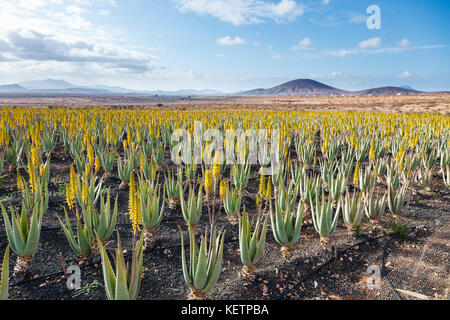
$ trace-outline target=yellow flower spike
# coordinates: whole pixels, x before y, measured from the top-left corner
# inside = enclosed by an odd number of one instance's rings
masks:
[[[212,172],[211,170],[207,170],[205,173],[204,184],[204,188],[207,195],[209,195],[212,188],[212,181],[213,177]]]
[[[66,185],[66,201],[68,205],[70,211],[71,209],[72,211],[73,205],[73,201],[71,189],[70,185]]]
[[[46,169],[44,164],[41,164],[39,167],[40,178],[41,177],[43,177],[45,173],[45,169]]]
[[[37,183],[35,174],[35,170],[30,161],[29,161],[27,166],[28,168],[29,177],[29,181],[30,187],[34,194],[37,189]]]
[[[71,195],[72,199],[75,199],[77,195],[77,181],[74,167],[73,164],[70,168],[70,179],[69,183],[70,185]]]
[[[221,200],[222,199],[224,199],[227,193],[227,183],[225,181],[221,181],[220,184],[220,192],[219,192]]]
[[[272,185],[271,180],[272,179],[268,178],[267,186],[266,190],[265,197],[267,201],[270,201],[272,197]]]
[[[82,193],[81,197],[83,205],[84,204],[86,204],[88,199],[88,187],[87,183],[83,178],[82,185]]]
[[[88,162],[85,166],[85,175],[88,176],[89,176],[91,171],[91,167],[89,163]]]
[[[23,178],[21,177],[19,169],[17,169],[17,188],[20,193],[24,188],[24,185]]]
[[[100,161],[99,157],[96,156],[95,159],[95,173],[98,173],[100,169]]]
[[[220,165],[218,163],[214,163],[213,166],[213,176],[215,181],[219,181],[221,173],[220,169]]]
[[[33,146],[32,145],[31,154],[31,164],[33,168],[37,167],[39,162],[38,158],[37,149]]]
[[[356,187],[359,183],[359,176],[360,164],[358,160],[355,167],[355,168],[353,180],[353,183]]]
[[[263,195],[266,189],[265,180],[265,176],[261,174],[260,177],[259,191],[257,192],[262,195]]]
[[[95,161],[94,152],[92,145],[89,142],[87,146],[87,150],[88,160],[90,165],[93,166]]]
[[[134,174],[132,173],[131,173],[129,185],[129,201],[128,205],[130,220],[132,223],[133,231],[135,235],[137,231],[140,231],[139,224],[140,226],[139,213],[139,209],[137,206],[137,198],[135,182]]]
[[[372,140],[369,152],[369,160],[373,162],[374,160],[375,162],[375,142],[373,138]]]
[[[125,138],[125,140],[123,140],[123,149],[126,150],[128,149],[128,142]]]
[[[145,161],[143,152],[141,150],[140,155],[140,170],[142,173],[145,169]]]

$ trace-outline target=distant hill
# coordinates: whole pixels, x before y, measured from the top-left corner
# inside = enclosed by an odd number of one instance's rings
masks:
[[[19,85],[27,89],[32,90],[51,90],[55,89],[58,90],[62,90],[77,87],[77,85],[75,85],[64,80],[60,80],[48,79],[47,80],[29,81],[20,82]]]
[[[220,91],[214,90],[188,90],[166,91],[159,90],[153,91],[138,91],[116,86],[95,85],[93,86],[80,86],[63,80],[47,79],[48,80],[26,81],[17,84],[7,85],[0,85],[0,93],[23,94],[67,95],[132,95],[136,96],[143,95],[176,96],[223,96],[227,94]]]
[[[413,94],[422,93],[419,91],[417,91],[413,89],[410,89],[398,87],[378,87],[380,88],[376,88],[359,91],[355,92],[356,94],[363,95],[388,95],[407,94]]]
[[[408,87],[394,87],[390,86],[357,91],[349,91],[329,86],[317,81],[309,79],[300,79],[292,81],[267,89],[262,89],[260,88],[248,91],[238,93],[239,96],[324,96],[347,95],[400,95],[423,93]]]
[[[103,85],[85,86],[81,86],[62,80],[46,79],[48,80],[26,81],[16,84],[0,85],[0,93],[3,95],[7,94],[36,95],[57,95],[69,96],[73,95],[122,96],[151,96],[184,97],[188,96],[195,97],[234,96],[331,96],[354,95],[403,95],[424,93],[425,92],[415,90],[408,86],[398,87],[389,86],[358,91],[348,91],[333,87],[311,79],[297,79],[268,89],[260,88],[252,90],[229,94],[216,90],[189,90],[165,91],[159,90],[151,91],[139,90],[141,91],[127,89],[122,87],[107,86]],[[449,93],[444,91],[439,93]]]
[[[268,96],[300,96],[323,95],[340,95],[348,93],[348,91],[343,90],[332,87],[311,79],[299,79],[297,80],[291,81],[269,89],[259,89],[243,92],[240,94],[245,96],[249,95]]]
[[[10,85],[0,85],[0,93],[26,93],[28,90],[25,88],[17,84],[12,84]]]

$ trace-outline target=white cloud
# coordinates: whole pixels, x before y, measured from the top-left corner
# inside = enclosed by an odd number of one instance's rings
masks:
[[[359,43],[358,48],[363,49],[377,49],[382,47],[381,37],[375,37],[370,39],[362,41]]]
[[[324,5],[328,5],[330,2],[330,0],[322,0],[322,4]]]
[[[242,25],[260,23],[269,20],[273,20],[277,22],[291,21],[302,15],[305,12],[306,6],[298,4],[293,0],[282,0],[277,3],[258,0],[173,0],[177,5],[181,12],[194,12],[201,15],[210,15],[223,21],[231,23],[235,25]]]
[[[87,16],[106,14],[106,9],[118,4],[113,0],[99,0],[94,2],[90,0],[2,0],[0,15],[2,26],[0,30],[0,70],[12,74],[23,71],[31,73],[54,72],[58,73],[73,72],[75,76],[79,76],[83,73],[91,73],[94,69],[97,74],[140,73],[145,73],[153,70],[156,57],[142,50],[124,46],[115,39],[123,39],[123,31],[104,27],[96,24],[95,20],[88,20]]]
[[[407,48],[410,47],[410,43],[408,39],[406,38],[402,39],[402,40],[398,42],[398,45],[403,48]]]
[[[405,70],[402,74],[398,75],[398,78],[402,78],[406,79],[407,78],[411,78],[412,76],[412,74],[408,71]]]
[[[226,36],[222,38],[216,40],[217,44],[224,46],[232,46],[241,44],[245,44],[246,42],[245,40],[237,36],[236,36],[233,38],[229,36]]]
[[[300,41],[297,45],[292,48],[294,50],[306,50],[311,49],[312,42],[311,42],[310,38],[304,38],[304,39]]]

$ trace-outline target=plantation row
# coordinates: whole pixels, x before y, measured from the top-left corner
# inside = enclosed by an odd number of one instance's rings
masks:
[[[172,209],[180,207],[189,235],[189,258],[185,254],[182,229],[180,227],[184,279],[191,291],[190,298],[200,299],[214,287],[221,275],[224,246],[225,230],[217,230],[217,219],[225,213],[231,225],[226,228],[238,228],[240,255],[243,266],[242,275],[251,280],[263,253],[269,226],[286,259],[290,256],[295,245],[299,240],[303,221],[310,216],[321,243],[326,249],[338,223],[344,223],[351,236],[361,233],[363,219],[375,224],[387,213],[396,219],[406,214],[409,201],[416,192],[427,192],[436,173],[450,189],[450,116],[424,115],[288,111],[211,111],[205,110],[173,111],[152,109],[64,108],[26,108],[2,107],[0,113],[0,177],[15,175],[22,205],[7,208],[0,202],[8,243],[4,258],[0,288],[0,299],[8,299],[10,248],[17,256],[12,277],[26,273],[38,248],[43,218],[48,209],[52,154],[58,147],[70,155],[70,173],[65,188],[65,215],[58,219],[71,248],[83,263],[100,253],[107,299],[134,299],[138,297],[142,279],[144,250],[152,247],[167,206]],[[103,189],[103,182],[116,170],[121,182],[118,190],[128,190],[128,214],[134,237],[131,265],[127,267],[119,234],[114,260],[109,259],[105,246],[115,232],[118,213],[118,197],[111,199],[110,190]],[[213,162],[171,163],[179,141],[173,138],[173,133],[181,129],[197,138],[187,140],[191,151],[200,146],[202,159],[211,158]],[[254,200],[257,212],[247,212],[241,204],[252,175],[259,179],[259,188]],[[251,162],[252,150],[258,150],[259,159],[273,159],[273,146],[279,151],[276,170],[270,175],[265,175],[265,169],[274,165],[274,161]],[[212,128],[219,131],[226,139],[219,141],[196,135],[195,123],[201,123],[203,133]],[[263,143],[244,134],[249,129],[257,130],[264,129]],[[208,230],[201,234],[198,228],[201,219],[208,219]],[[275,131],[279,133],[275,141],[270,134]],[[233,130],[238,134],[226,135],[228,130]],[[228,163],[231,153],[234,163]]]

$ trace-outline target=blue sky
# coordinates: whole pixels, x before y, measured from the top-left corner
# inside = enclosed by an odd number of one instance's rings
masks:
[[[385,85],[406,85],[423,90],[450,90],[450,45],[449,41],[450,1],[388,0],[382,1],[368,0],[194,0],[2,0],[0,14],[0,84],[51,78],[62,79],[81,85],[111,85],[143,90],[214,89],[230,92],[261,87],[269,87],[298,78],[311,78],[344,89],[354,90]],[[366,22],[370,15],[366,11],[370,5],[378,5],[381,13],[381,29],[369,29]]]

